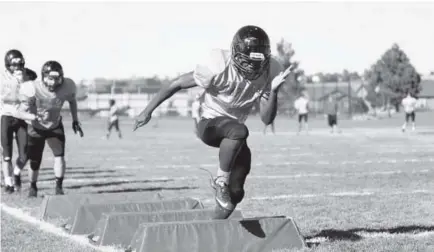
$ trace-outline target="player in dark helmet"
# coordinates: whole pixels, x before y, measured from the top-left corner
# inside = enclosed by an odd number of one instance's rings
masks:
[[[204,93],[201,102],[201,117],[197,127],[197,136],[208,146],[219,148],[219,167],[216,178],[212,180],[212,185],[215,190],[216,209],[214,219],[227,219],[244,196],[244,184],[251,165],[251,151],[247,144],[249,130],[244,124],[254,104],[261,98],[261,119],[267,125],[274,121],[277,109],[277,91],[290,72],[291,67],[283,71],[282,65],[270,55],[270,42],[267,33],[259,27],[251,25],[241,28],[236,32],[231,45],[231,50],[212,50],[203,62],[199,63],[192,72],[182,75],[167,86],[163,87],[136,119],[135,129],[148,123],[154,110],[164,101],[180,90],[198,86],[202,87]]]
[[[25,104],[33,114],[38,115],[43,119],[36,121],[28,121],[28,155],[30,163],[29,177],[30,183],[29,197],[37,197],[37,188],[36,183],[45,145],[46,142],[51,149],[54,156],[54,172],[56,183],[55,194],[64,194],[62,185],[66,167],[64,155],[65,155],[65,134],[61,114],[61,110],[65,102],[68,101],[73,123],[72,126],[74,133],[79,133],[82,138],[83,133],[78,120],[76,94],[76,85],[72,79],[64,77],[64,72],[62,66],[56,61],[48,61],[43,66],[41,70],[41,80],[23,83],[23,94],[24,98],[23,105]]]
[[[37,76],[35,72],[29,69],[25,68],[25,60],[22,53],[19,50],[13,49],[6,52],[4,58],[4,65],[5,69],[0,73],[0,103],[1,125],[1,144],[3,152],[2,155],[2,164],[6,187],[5,190],[7,193],[11,193],[15,190],[20,190],[21,186],[21,182],[19,172],[25,165],[27,161],[27,125],[19,113],[21,111],[19,98],[22,84],[29,80],[36,79]],[[13,169],[12,164],[13,141],[14,133],[16,139],[18,154],[15,164],[15,169]],[[12,180],[12,173],[15,174],[14,179],[15,189]]]

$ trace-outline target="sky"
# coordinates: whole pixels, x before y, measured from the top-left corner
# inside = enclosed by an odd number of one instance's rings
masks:
[[[410,2],[404,3],[378,2],[196,2],[80,2],[0,2],[0,27],[3,34],[0,38],[0,51],[5,52],[12,48],[20,49],[26,58],[27,66],[39,72],[43,62],[55,59],[62,64],[66,75],[77,80],[99,77],[114,78],[126,78],[134,76],[150,77],[155,75],[172,77],[191,70],[213,48],[229,49],[233,35],[241,27],[249,24],[261,26],[269,34],[274,54],[277,41],[283,38],[291,43],[295,51],[294,59],[300,61],[300,67],[308,74],[319,72],[340,72],[344,69],[361,72],[377,61],[386,50],[396,43],[404,50],[417,70],[424,75],[434,70],[434,2]]]

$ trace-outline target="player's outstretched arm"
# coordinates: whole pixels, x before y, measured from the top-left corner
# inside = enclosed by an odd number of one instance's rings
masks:
[[[193,72],[189,72],[182,75],[173,81],[168,85],[162,87],[155,97],[151,100],[144,110],[140,113],[136,119],[135,127],[134,130],[147,124],[151,118],[152,113],[159,105],[172,96],[177,92],[182,89],[186,89],[191,88],[197,86],[197,85],[193,77]]]
[[[261,99],[261,103],[260,112],[262,122],[266,125],[267,125],[271,124],[274,120],[276,116],[277,112],[277,105],[278,91],[282,84],[284,83],[292,68],[291,66],[286,69],[286,70],[279,73],[272,81],[268,99]]]

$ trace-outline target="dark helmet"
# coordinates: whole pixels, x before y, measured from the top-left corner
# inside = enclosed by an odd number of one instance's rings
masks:
[[[51,92],[55,91],[57,88],[63,84],[64,76],[64,74],[63,69],[60,63],[56,61],[47,61],[42,67],[41,73],[41,77],[43,82],[48,88]]]
[[[231,57],[235,67],[242,76],[250,80],[258,79],[268,68],[271,56],[270,41],[266,32],[262,28],[255,26],[249,25],[241,28],[237,31],[233,39],[231,47],[232,54]]]
[[[6,53],[4,59],[4,63],[7,70],[12,73],[15,70],[11,67],[17,68],[21,70],[23,70],[25,65],[25,61],[23,55],[20,51],[15,49],[12,49],[7,52]]]

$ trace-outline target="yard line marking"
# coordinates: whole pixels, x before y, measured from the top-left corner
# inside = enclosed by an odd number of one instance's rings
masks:
[[[298,160],[294,161],[290,161],[275,163],[265,163],[261,162],[253,163],[253,166],[266,166],[297,165],[348,165],[371,164],[388,164],[411,163],[430,163],[434,162],[434,158],[412,158],[410,159],[386,159],[364,160],[349,160],[345,161],[335,162],[328,160],[304,161]],[[132,166],[120,165],[116,165],[114,169],[141,169],[153,167],[162,169],[173,168],[188,168],[211,167],[218,168],[218,162],[214,163],[194,164],[177,164],[143,165],[136,165]]]
[[[321,194],[287,194],[271,196],[258,196],[254,197],[246,198],[246,200],[275,200],[295,198],[304,198],[325,197],[358,197],[362,196],[385,195],[393,195],[416,194],[434,194],[434,191],[420,190],[416,190],[407,192],[403,191],[387,192],[381,192],[369,191],[368,190],[364,191],[357,192],[357,191],[340,192],[336,192]]]
[[[21,209],[8,206],[4,203],[0,203],[1,209],[3,211],[15,218],[19,220],[33,225],[45,232],[52,234],[56,236],[63,237],[79,244],[83,246],[91,248],[99,251],[106,252],[118,252],[123,251],[111,247],[95,246],[89,243],[88,239],[84,236],[72,235],[67,233],[62,229],[51,224],[40,220],[26,213]]]

